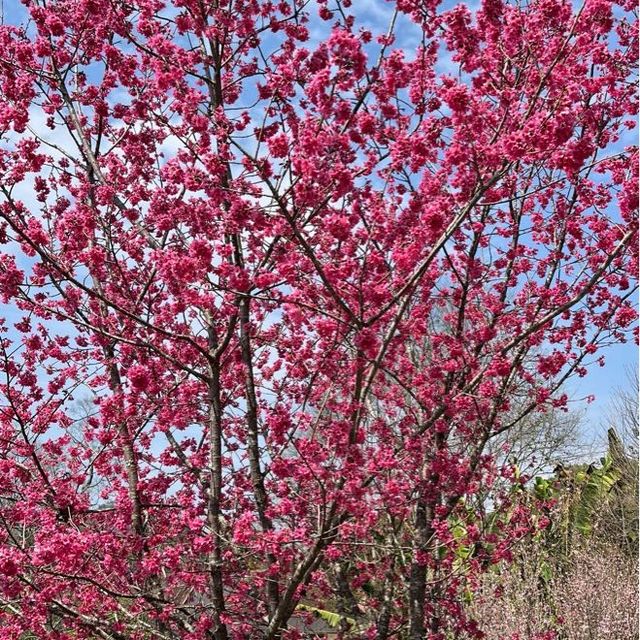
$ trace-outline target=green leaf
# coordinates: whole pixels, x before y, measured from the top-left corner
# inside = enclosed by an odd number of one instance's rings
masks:
[[[611,490],[621,478],[621,473],[614,468],[611,456],[607,454],[602,460],[602,466],[583,478],[583,485],[574,514],[574,525],[583,535],[587,535],[591,532],[593,518]]]
[[[550,498],[552,494],[552,484],[549,480],[539,476],[536,476],[534,483],[534,493],[536,497],[541,500],[545,500]]]
[[[337,629],[344,621],[351,627],[356,626],[356,620],[352,618],[333,612],[303,604],[298,604],[296,609],[306,611],[313,613],[318,617],[326,622],[330,626]]]
[[[540,564],[539,569],[539,574],[543,581],[547,583],[551,581],[553,574],[551,566],[547,562],[543,560]]]

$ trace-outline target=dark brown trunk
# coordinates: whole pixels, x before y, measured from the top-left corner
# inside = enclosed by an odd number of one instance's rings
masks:
[[[222,569],[222,547],[223,541],[221,515],[222,472],[222,410],[220,388],[220,369],[218,356],[215,355],[210,364],[210,378],[208,391],[209,409],[209,456],[210,470],[208,520],[214,540],[214,546],[210,558],[210,571],[211,591],[214,608],[214,640],[229,640],[226,625],[222,622],[221,617],[225,609],[225,602]],[[218,343],[216,332],[211,320],[208,332],[210,354],[216,354]]]
[[[241,300],[239,311],[240,339],[242,359],[245,371],[245,397],[247,405],[247,433],[250,473],[258,516],[261,527],[264,532],[272,531],[273,527],[271,520],[267,515],[268,500],[264,482],[264,477],[261,465],[257,399],[253,371],[253,358],[249,326],[250,302],[246,297]],[[270,575],[266,581],[266,596],[269,615],[273,616],[277,610],[280,598],[278,580]],[[268,570],[278,561],[273,554],[269,553],[266,556]]]

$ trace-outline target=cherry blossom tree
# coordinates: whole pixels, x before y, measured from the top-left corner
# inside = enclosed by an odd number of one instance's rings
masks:
[[[508,558],[512,544],[538,524],[497,478],[524,481],[495,463],[486,446],[528,415],[566,406],[561,384],[601,358],[603,347],[626,339],[634,323],[637,205],[637,150],[625,146],[637,107],[633,79],[637,39],[631,0],[534,0],[524,3],[484,0],[477,10],[427,1],[269,0],[24,0],[0,25],[0,298],[4,306],[0,353],[0,626],[6,639],[299,639],[313,607],[338,612],[344,637],[425,639],[475,637],[477,626],[463,613],[464,596],[487,566]],[[500,525],[485,529],[476,493],[500,486],[491,500]]]

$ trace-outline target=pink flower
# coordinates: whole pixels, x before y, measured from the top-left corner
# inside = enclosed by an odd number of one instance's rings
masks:
[[[133,388],[137,391],[145,391],[149,386],[151,379],[150,372],[148,368],[142,365],[134,365],[129,368],[127,374]]]

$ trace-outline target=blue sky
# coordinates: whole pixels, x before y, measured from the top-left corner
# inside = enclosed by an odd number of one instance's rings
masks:
[[[606,359],[604,368],[596,365],[589,368],[589,372],[585,378],[573,380],[569,385],[569,393],[576,399],[590,395],[595,395],[595,400],[590,404],[576,400],[576,406],[583,407],[585,412],[584,424],[585,438],[589,440],[593,437],[600,440],[609,424],[609,415],[611,399],[618,389],[628,388],[628,373],[629,369],[638,370],[638,350],[635,342],[631,341],[625,344],[613,345],[602,352]]]

